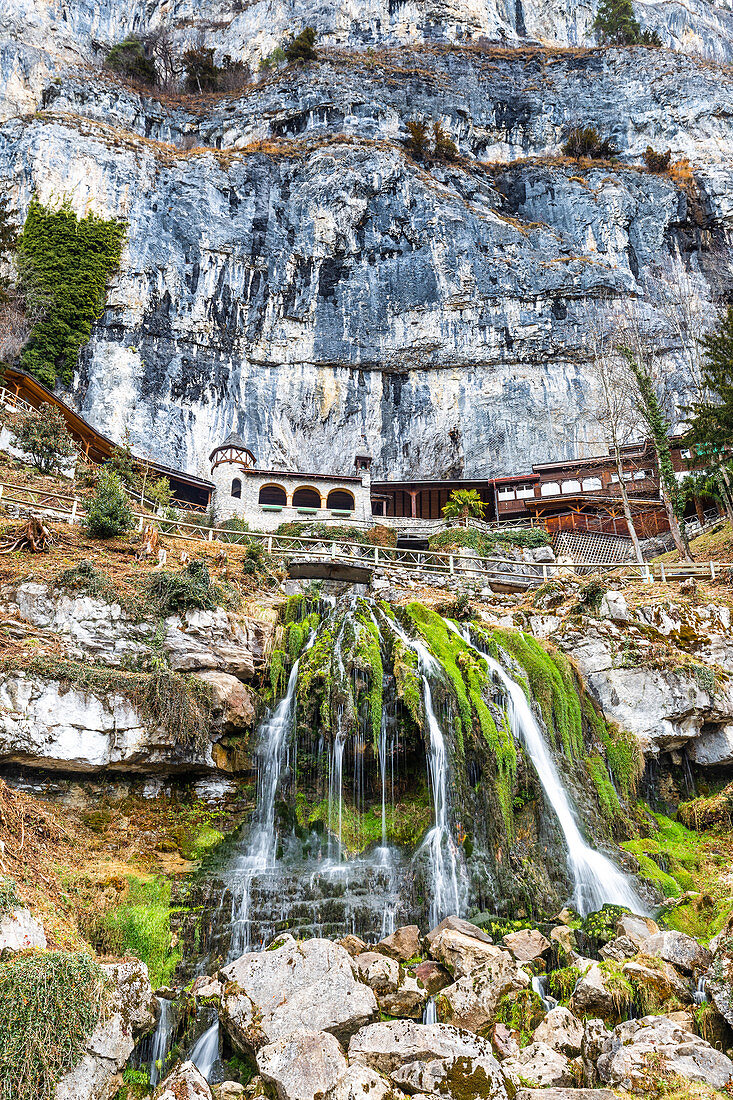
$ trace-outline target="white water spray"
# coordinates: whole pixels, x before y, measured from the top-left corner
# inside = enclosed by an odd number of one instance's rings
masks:
[[[637,913],[644,913],[645,907],[628,878],[602,853],[589,847],[582,836],[576,818],[541,729],[532,711],[523,689],[507,673],[501,664],[485,651],[475,646],[472,639],[448,621],[448,626],[479,652],[504,686],[508,697],[507,716],[513,735],[524,747],[532,761],[545,794],[556,815],[566,843],[568,865],[574,881],[573,906],[582,917],[608,903],[622,905]]]
[[[204,1078],[208,1081],[214,1066],[218,1058],[219,1044],[219,1023],[218,1018],[200,1037],[194,1045],[188,1059],[192,1061]]]
[[[165,1062],[175,1023],[175,1016],[171,1000],[159,997],[160,1012],[153,1037],[149,1064],[150,1082],[152,1086],[156,1086],[164,1074]]]

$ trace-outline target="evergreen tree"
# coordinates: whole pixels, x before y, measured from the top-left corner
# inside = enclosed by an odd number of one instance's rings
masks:
[[[317,60],[317,54],[315,48],[316,34],[315,29],[311,26],[306,27],[286,45],[284,51],[287,62]]]
[[[729,455],[725,450],[733,445],[733,306],[729,306],[726,315],[722,317],[716,329],[700,341],[704,351],[702,370],[702,386],[706,397],[695,402],[685,410],[692,418],[685,440],[695,451],[697,456],[714,475],[729,514],[733,503],[733,481],[729,467]]]
[[[641,31],[640,24],[636,18],[631,0],[600,0],[593,27],[601,44],[618,46],[635,45],[661,46],[661,41],[656,31]]]
[[[148,56],[144,43],[135,36],[131,36],[110,48],[105,60],[106,66],[131,80],[150,86],[155,86],[157,82],[157,74],[154,60]]]
[[[9,264],[17,243],[17,228],[7,208],[8,196],[0,196],[0,266],[3,270]],[[4,271],[0,270],[0,306],[9,300],[10,278]]]
[[[425,160],[428,155],[429,132],[427,122],[423,119],[418,118],[406,122],[406,128],[409,135],[408,144],[408,148],[411,154],[418,160]]]
[[[121,535],[129,531],[133,524],[133,517],[125,496],[119,476],[109,466],[105,466],[100,474],[95,494],[89,502],[83,523],[90,535],[100,538],[108,538]]]
[[[18,411],[7,414],[5,418],[18,446],[29,458],[31,462],[41,473],[48,474],[62,467],[65,461],[76,453],[76,449],[67,429],[65,420],[60,410],[49,405],[45,405],[39,410]]]

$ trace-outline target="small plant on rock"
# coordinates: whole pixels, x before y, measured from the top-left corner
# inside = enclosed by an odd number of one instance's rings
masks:
[[[670,166],[671,156],[671,149],[664,152],[657,152],[651,146],[647,146],[644,155],[644,161],[647,168],[650,172],[657,173],[662,173],[667,172]]]
[[[436,158],[449,161],[454,161],[458,159],[459,154],[457,146],[443,126],[441,122],[436,120],[433,124],[433,130],[434,152]]]
[[[425,160],[429,152],[429,132],[427,122],[423,119],[418,118],[406,121],[406,128],[408,132],[408,150],[415,159],[420,160]]]
[[[119,476],[110,467],[104,467],[99,477],[95,494],[88,503],[87,514],[82,522],[88,533],[93,537],[104,538],[116,537],[125,534],[133,525],[133,516],[128,504]]]
[[[40,410],[19,410],[5,414],[5,422],[15,437],[18,446],[29,458],[31,463],[43,474],[48,474],[61,469],[76,452],[75,446],[68,432],[64,418],[61,412],[53,406],[45,405]]]
[[[296,36],[289,41],[284,48],[285,59],[290,63],[317,60],[317,53],[315,49],[316,35],[315,29],[311,26],[307,26]]]
[[[563,147],[564,155],[577,159],[583,157],[594,159],[609,159],[617,156],[618,150],[609,138],[602,138],[597,129],[591,125],[586,126],[575,126],[569,132]]]

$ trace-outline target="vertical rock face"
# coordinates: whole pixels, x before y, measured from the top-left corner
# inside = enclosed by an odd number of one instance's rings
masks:
[[[135,449],[170,464],[208,475],[208,452],[232,429],[243,435],[263,465],[311,466],[346,474],[354,453],[368,443],[377,477],[484,476],[525,468],[532,462],[587,453],[597,447],[587,367],[590,327],[635,304],[658,334],[672,395],[685,402],[689,371],[663,304],[675,299],[680,271],[692,271],[693,292],[707,315],[721,265],[710,260],[730,232],[733,95],[725,70],[660,49],[550,50],[525,45],[530,41],[572,46],[590,44],[594,8],[587,3],[481,3],[337,6],[183,2],[176,5],[26,0],[0,16],[0,83],[5,89],[0,142],[0,173],[22,218],[34,190],[45,203],[66,193],[76,209],[126,219],[129,233],[121,267],[81,363],[71,399],[95,425],[119,440],[127,429]],[[320,61],[263,76],[237,96],[146,96],[99,68],[106,47],[130,33],[169,26],[179,53],[201,35],[218,56],[257,62],[307,22],[319,31]],[[730,11],[702,4],[637,6],[641,24],[659,27],[664,43],[723,60],[731,50]],[[461,153],[456,162],[419,163],[405,149],[407,119],[441,119]],[[615,163],[580,164],[558,157],[569,126],[588,123],[613,140],[621,155]],[[650,174],[639,166],[647,143],[691,162],[674,176]],[[485,43],[500,38],[516,49]]]

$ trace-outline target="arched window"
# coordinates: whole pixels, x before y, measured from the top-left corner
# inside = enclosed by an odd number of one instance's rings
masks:
[[[231,491],[231,496],[240,500],[242,487],[240,479],[235,478],[232,482]]]
[[[334,489],[328,494],[327,501],[327,507],[330,509],[344,511],[353,511],[355,507],[354,498],[351,492],[341,489]]]
[[[259,505],[281,506],[285,506],[287,502],[287,498],[285,490],[281,486],[275,485],[266,485],[261,487],[259,494]]]
[[[319,492],[312,488],[306,487],[302,487],[295,490],[292,500],[293,507],[311,509],[320,509],[321,505],[321,500]]]

